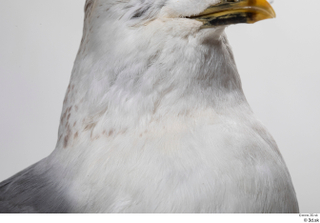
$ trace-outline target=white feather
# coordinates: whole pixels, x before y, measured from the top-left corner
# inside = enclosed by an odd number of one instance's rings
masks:
[[[59,177],[59,187],[66,192],[72,211],[77,212],[298,212],[298,206],[289,173],[274,141],[263,125],[254,116],[244,96],[235,62],[224,32],[224,27],[200,30],[201,23],[183,17],[199,13],[210,5],[218,3],[218,0],[155,0],[133,0],[129,1],[87,0],[86,14],[83,39],[77,56],[64,103],[59,130],[59,140],[55,150],[45,161],[48,169]]]

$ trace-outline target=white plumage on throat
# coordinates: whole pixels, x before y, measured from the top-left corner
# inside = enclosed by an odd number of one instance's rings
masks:
[[[88,119],[85,123],[91,125],[93,132],[114,130],[115,132],[127,128],[148,128],[150,122],[160,118],[162,123],[166,118],[207,111],[215,112],[225,107],[236,106],[245,102],[238,73],[228,44],[222,28],[206,30],[199,33],[200,23],[189,19],[180,19],[180,14],[175,15],[179,18],[164,16],[151,21],[147,19],[148,26],[142,18],[132,19],[138,8],[148,7],[148,2],[137,4],[138,0],[132,2],[134,9],[125,11],[126,7],[129,7],[127,2],[113,4],[108,1],[88,1],[83,40],[75,64],[64,105],[64,111],[71,114],[68,121],[63,119],[64,123],[72,124],[73,118],[77,121],[81,117]],[[172,13],[174,7],[167,3],[168,7],[160,10],[159,14],[167,14],[166,10]],[[204,4],[198,11],[203,10],[208,4]],[[81,128],[80,123],[75,123],[77,127]],[[62,125],[61,131],[66,132]]]
[[[73,203],[73,211],[100,212],[284,212],[297,210],[294,192],[287,169],[274,141],[261,123],[255,119],[243,93],[240,79],[233,56],[224,31],[225,26],[201,30],[201,22],[186,17],[198,14],[210,6],[220,2],[216,0],[125,0],[121,1],[97,0],[87,0],[84,33],[64,102],[59,131],[59,139],[55,151],[49,156],[50,164],[65,179],[70,179],[62,184]]]

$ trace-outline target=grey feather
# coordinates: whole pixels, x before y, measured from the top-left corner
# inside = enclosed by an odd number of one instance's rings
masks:
[[[0,183],[0,213],[42,213],[59,212],[61,213],[69,211],[68,205],[64,196],[62,192],[53,182],[49,175],[50,171],[40,171],[36,168],[39,163],[37,163],[20,172],[8,179]]]

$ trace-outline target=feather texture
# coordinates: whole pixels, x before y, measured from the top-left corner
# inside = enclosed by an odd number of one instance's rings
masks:
[[[199,13],[211,5],[220,2],[216,0],[155,0],[126,0],[120,1],[98,0],[86,0],[83,36],[64,101],[59,130],[59,137],[56,148],[50,156],[0,184],[0,211],[5,212],[228,212],[299,212],[298,203],[288,170],[275,142],[264,126],[255,118],[243,93],[240,79],[232,52],[224,32],[224,27],[200,30],[201,23],[184,17]]]

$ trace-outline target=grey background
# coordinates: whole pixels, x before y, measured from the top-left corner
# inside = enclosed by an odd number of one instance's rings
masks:
[[[320,87],[320,47],[319,16],[320,0],[309,0],[307,5],[300,0],[277,0],[273,5],[277,13],[277,19],[260,22],[254,25],[240,25],[232,26],[227,29],[229,40],[233,48],[246,96],[256,115],[268,128],[276,140],[290,171],[298,197],[301,212],[320,212],[320,179],[319,175],[320,139]],[[80,43],[82,32],[84,0],[27,0],[0,0],[0,126],[0,181],[1,181],[50,154],[55,146],[62,103],[75,57]]]

